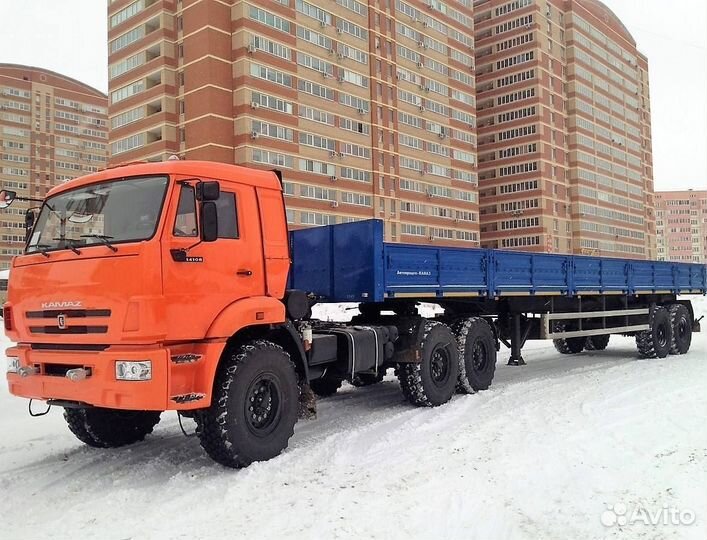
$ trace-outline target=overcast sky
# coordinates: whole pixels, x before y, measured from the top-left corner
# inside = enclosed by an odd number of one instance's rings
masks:
[[[603,0],[625,24],[636,40],[641,51],[648,56],[650,68],[655,184],[657,190],[693,188],[707,190],[707,2],[700,0]],[[0,62],[27,64],[54,70],[82,81],[103,91],[107,90],[106,0],[0,0]]]

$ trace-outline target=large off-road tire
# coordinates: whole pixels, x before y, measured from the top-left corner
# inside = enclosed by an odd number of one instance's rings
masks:
[[[313,392],[320,398],[328,397],[335,394],[342,385],[342,379],[326,378],[317,379],[310,381],[310,386]]]
[[[98,448],[111,448],[125,446],[143,440],[146,435],[150,434],[160,420],[160,412],[152,411],[132,411],[102,408],[65,408],[64,417],[71,432],[80,440],[90,446]]]
[[[587,337],[584,346],[585,349],[589,351],[601,351],[606,349],[610,340],[610,334],[604,334],[600,335],[591,336]]]
[[[669,313],[672,329],[672,336],[669,354],[683,354],[687,353],[691,345],[692,333],[692,318],[688,309],[682,304],[672,304],[669,308]]]
[[[197,431],[201,445],[212,459],[223,465],[235,468],[245,467],[255,461],[265,461],[278,455],[286,448],[293,433],[298,414],[299,389],[294,365],[289,356],[280,346],[266,340],[257,340],[227,349],[217,372],[211,406],[197,415]]]
[[[447,325],[434,321],[426,321],[421,346],[421,359],[419,363],[400,364],[397,373],[402,391],[407,400],[414,405],[431,407],[440,405],[450,400],[455,391],[458,380],[459,364],[458,348],[455,337],[451,330]]]
[[[478,317],[473,317],[459,320],[452,325],[452,330],[457,339],[459,356],[459,370],[457,390],[463,393],[471,393],[488,389],[492,382],[495,371],[497,356],[496,342],[493,331],[490,325],[485,319]]]
[[[571,338],[565,338],[553,339],[553,344],[556,350],[562,354],[577,354],[583,351],[585,347],[586,339],[585,337],[573,337]],[[562,322],[556,322],[554,328],[556,332],[571,331],[573,327],[566,323]]]
[[[351,384],[356,387],[361,387],[373,385],[382,382],[385,374],[385,370],[379,370],[379,374],[367,374],[365,373],[357,375],[351,379]]]
[[[650,309],[648,324],[649,324],[649,329],[636,334],[636,344],[640,357],[645,358],[665,358],[669,353],[672,341],[672,326],[669,313],[667,309],[661,306],[656,306]]]

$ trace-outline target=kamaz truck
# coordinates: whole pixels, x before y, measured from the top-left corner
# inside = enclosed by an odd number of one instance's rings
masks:
[[[611,333],[635,336],[638,356],[659,358],[688,351],[692,332],[700,330],[690,303],[678,295],[706,294],[707,277],[705,265],[607,258],[384,243],[382,221],[370,220],[288,232],[280,173],[208,162],[170,161],[117,167],[69,181],[52,189],[34,212],[27,215],[28,236],[24,254],[13,258],[7,303],[3,309],[5,331],[15,345],[7,350],[10,393],[63,408],[68,428],[83,442],[94,447],[118,447],[144,439],[168,409],[195,420],[201,445],[214,460],[232,468],[275,457],[286,448],[298,417],[312,412],[314,397],[334,394],[344,380],[358,386],[378,383],[389,368],[395,369],[403,395],[414,406],[434,407],[447,403],[456,392],[474,393],[491,386],[501,343],[510,349],[509,364],[523,365],[522,348],[526,340],[551,339],[563,355],[607,348]],[[347,324],[312,319],[312,306],[329,302],[358,302],[360,312]],[[417,312],[420,301],[443,307],[443,315],[427,319]],[[0,207],[7,207],[20,197],[8,190],[0,192]]]

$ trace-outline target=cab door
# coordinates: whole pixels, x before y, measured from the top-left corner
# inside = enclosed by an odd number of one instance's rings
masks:
[[[178,181],[173,192],[162,243],[163,287],[166,303],[167,329],[170,340],[202,339],[217,315],[230,304],[240,299],[263,295],[265,291],[264,263],[257,201],[254,187],[232,182],[220,181],[220,196],[216,203],[218,211],[218,239],[213,242],[202,242],[199,215],[199,203],[196,199],[196,180]]]

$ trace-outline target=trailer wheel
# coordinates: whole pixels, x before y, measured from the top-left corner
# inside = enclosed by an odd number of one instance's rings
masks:
[[[667,356],[670,350],[672,339],[672,326],[669,312],[666,308],[659,306],[655,306],[650,311],[648,325],[649,323],[649,329],[636,334],[636,343],[640,357],[645,358],[663,358]]]
[[[310,387],[317,396],[321,398],[328,397],[335,394],[341,386],[343,381],[341,379],[325,378],[310,380]]]
[[[584,346],[585,349],[589,351],[601,351],[606,349],[610,340],[610,334],[599,335],[591,336],[587,337]]]
[[[384,370],[376,374],[359,374],[351,379],[351,384],[356,387],[361,387],[373,385],[382,382],[385,374]]]
[[[145,436],[151,433],[160,419],[160,412],[150,411],[130,411],[95,407],[97,408],[64,408],[64,418],[71,432],[81,441],[90,446],[98,448],[109,448],[120,447],[144,440]]]
[[[210,457],[222,465],[235,468],[244,467],[255,461],[264,461],[279,455],[287,446],[297,420],[299,391],[295,367],[288,354],[280,346],[266,340],[256,340],[227,350],[217,373],[211,406],[197,414],[197,431],[201,445]]]
[[[485,319],[478,317],[472,317],[457,321],[452,327],[453,331],[457,338],[459,357],[459,372],[457,390],[463,393],[471,393],[488,389],[492,382],[494,376],[497,356],[496,343],[492,328]]]
[[[421,346],[421,363],[407,363],[399,365],[397,373],[402,391],[407,400],[414,405],[431,407],[440,405],[450,400],[454,393],[458,379],[459,367],[458,347],[453,333],[447,325],[434,321],[426,321]]]
[[[577,354],[583,351],[585,347],[586,339],[585,337],[572,337],[570,338],[565,338],[553,339],[553,344],[556,350],[562,354]],[[557,322],[554,326],[555,332],[571,331],[572,327],[566,323],[562,322]]]
[[[672,336],[670,350],[670,354],[683,354],[687,353],[691,345],[692,331],[692,322],[689,310],[682,304],[674,304],[669,307],[669,312],[672,329]]]

